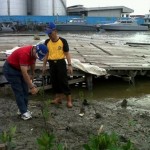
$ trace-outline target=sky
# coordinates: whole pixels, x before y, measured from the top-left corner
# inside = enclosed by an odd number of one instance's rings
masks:
[[[131,14],[138,15],[144,15],[149,13],[150,7],[150,0],[66,0],[67,2],[67,7],[74,5],[83,5],[85,7],[100,7],[117,6],[124,6],[130,8],[134,10],[134,13]]]

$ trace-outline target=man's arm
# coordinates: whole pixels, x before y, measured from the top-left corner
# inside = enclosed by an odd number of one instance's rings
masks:
[[[26,83],[27,83],[30,90],[32,94],[36,94],[38,91],[34,84],[33,84],[31,79],[30,78],[29,74],[28,73],[28,66],[20,66],[23,77]]]
[[[47,53],[44,58],[43,63],[43,67],[42,72],[43,76],[45,74],[46,66],[48,58],[48,53]]]
[[[71,56],[69,52],[64,52],[65,55],[67,60],[68,66],[68,74],[69,72],[72,76],[73,72],[71,61]]]
[[[65,52],[66,60],[67,58],[67,63],[71,65],[71,56],[69,52]]]
[[[33,85],[29,75],[28,72],[28,66],[20,66],[23,77],[26,83],[27,83],[29,88],[32,88]]]

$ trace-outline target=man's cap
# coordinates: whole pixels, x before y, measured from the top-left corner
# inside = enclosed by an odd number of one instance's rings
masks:
[[[47,35],[48,34],[51,34],[53,30],[54,31],[56,29],[56,25],[52,22],[50,22],[46,30]]]
[[[47,53],[48,51],[48,49],[46,45],[42,44],[38,44],[37,46],[36,44],[36,52],[38,56],[39,61],[40,60],[44,60],[43,59]]]

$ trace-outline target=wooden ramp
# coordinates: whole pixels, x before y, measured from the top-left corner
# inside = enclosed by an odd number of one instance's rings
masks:
[[[130,45],[126,44],[127,45],[116,45],[115,43],[111,43],[101,40],[92,39],[88,39],[84,41],[81,41],[81,39],[73,39],[73,41],[70,37],[69,41],[71,46],[71,50],[72,58],[78,58],[81,62],[86,63],[87,63],[98,66],[98,67],[106,69],[109,74],[116,75],[125,75],[134,77],[137,73],[139,76],[139,74],[143,75],[143,72],[149,75],[150,65],[150,43],[148,44],[138,43],[134,43],[134,47],[131,42]]]
[[[113,42],[95,39],[96,38],[77,36],[73,36],[69,35],[65,36],[63,34],[63,37],[67,39],[69,44],[70,50],[71,55],[73,59],[78,59],[82,63],[99,66],[97,67],[101,68],[105,68],[107,72],[107,75],[112,75],[122,77],[129,77],[129,81],[130,80],[134,82],[134,77],[137,75],[144,75],[149,76],[150,74],[150,43],[144,43],[146,44],[140,43],[128,43],[123,45],[119,45]],[[77,72],[82,72],[82,76],[86,76],[90,77],[87,81],[89,84],[89,86],[92,86],[92,80],[93,74],[88,75],[90,74],[80,71],[82,70],[76,70],[76,68],[73,69]],[[3,63],[5,58],[0,53],[0,74],[1,72]],[[41,65],[37,63],[37,69],[41,69]],[[22,38],[24,37],[20,37],[18,38]],[[82,78],[80,81],[82,82]],[[35,41],[32,42],[35,43]],[[17,41],[16,44],[17,46]],[[74,81],[77,82],[79,81]]]

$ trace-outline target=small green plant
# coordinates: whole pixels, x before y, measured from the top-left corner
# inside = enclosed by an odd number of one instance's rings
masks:
[[[47,122],[50,117],[50,111],[49,107],[51,100],[47,100],[46,102],[45,97],[44,85],[41,89],[40,87],[39,93],[42,97],[42,104],[41,102],[40,107],[42,114],[42,115],[44,122],[44,129],[48,134],[48,126]]]
[[[15,148],[15,145],[13,141],[13,138],[15,134],[16,130],[16,126],[13,126],[15,127],[11,127],[8,131],[3,131],[0,135],[0,142],[6,144],[7,148],[7,150],[11,150]]]
[[[80,91],[79,94],[80,99],[83,100],[85,96],[83,91]]]
[[[64,150],[63,145],[61,144],[55,144],[55,138],[53,134],[50,134],[46,132],[43,132],[43,133],[40,138],[37,139],[38,147],[39,145],[39,150],[54,150],[54,148],[57,150]]]
[[[47,122],[50,117],[50,111],[49,107],[51,100],[46,100],[48,101],[43,101],[43,104],[41,106],[41,110],[44,123],[44,127],[45,131],[49,132],[48,131],[48,123]]]
[[[129,120],[128,123],[129,127],[131,127],[136,125],[136,121],[132,120]]]
[[[42,88],[39,88],[39,95],[43,98],[45,98],[45,94],[44,87],[40,87]]]
[[[43,88],[42,87],[39,91],[39,93],[42,97],[42,104],[40,106],[42,114],[44,125],[44,130],[40,137],[38,139],[37,137],[37,142],[39,150],[54,150],[54,147],[57,150],[62,150],[64,149],[62,144],[56,144],[55,142],[55,138],[53,134],[50,134],[48,123],[47,124],[49,117],[50,119],[50,111],[49,107],[51,100],[45,100],[45,96],[44,85]]]
[[[118,136],[114,133],[110,134],[110,135],[106,133],[100,133],[100,134],[96,136],[92,136],[90,139],[89,143],[88,144],[84,144],[83,146],[85,150],[134,150],[134,149],[130,140],[129,139],[127,143],[123,143],[119,140]]]
[[[43,133],[40,138],[37,139],[37,142],[39,146],[39,150],[51,150],[54,145],[53,143],[54,141],[54,136],[49,134],[50,133],[44,132]]]

